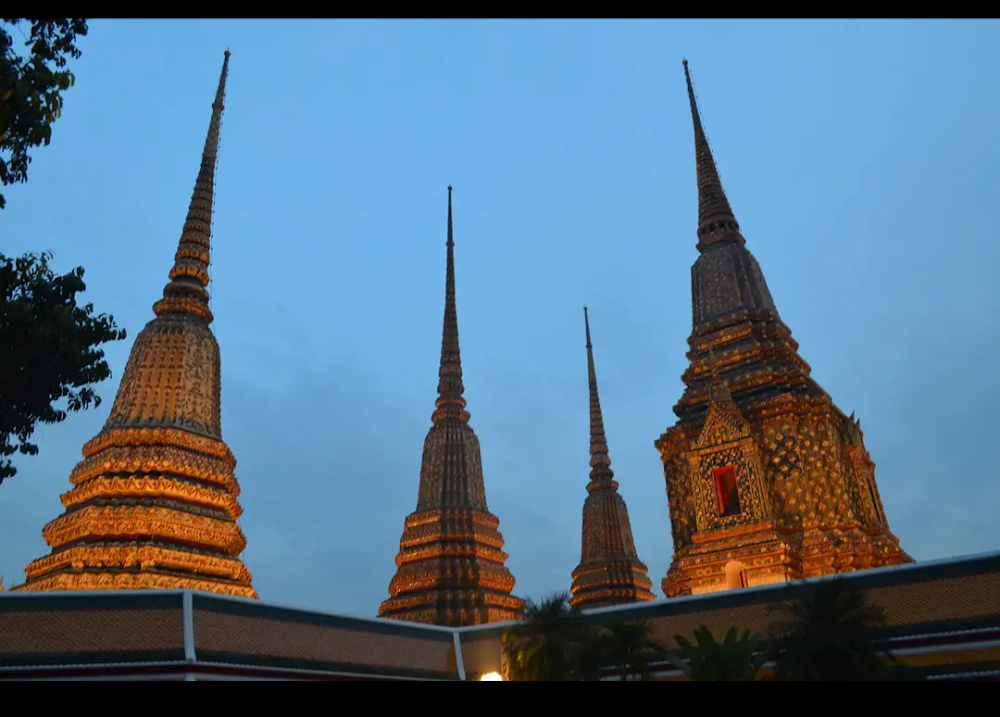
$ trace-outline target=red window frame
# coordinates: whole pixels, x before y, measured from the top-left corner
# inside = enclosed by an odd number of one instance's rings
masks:
[[[736,479],[735,466],[729,465],[722,467],[713,469],[713,473],[716,495],[718,512],[720,516],[727,516],[738,515],[742,513],[742,505],[739,498],[738,483]],[[736,489],[736,498],[737,504],[734,511],[732,506],[727,505],[727,498],[728,492],[726,489],[727,477],[731,476],[733,485]]]

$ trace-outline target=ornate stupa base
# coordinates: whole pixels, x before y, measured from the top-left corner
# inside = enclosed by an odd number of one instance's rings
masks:
[[[859,528],[816,529],[793,533],[778,531],[772,522],[739,530],[720,531],[697,535],[695,547],[676,556],[662,584],[663,593],[668,597],[705,594],[748,587],[754,587],[870,569],[895,566],[913,562],[912,558],[899,548],[899,540],[889,533],[872,533]]]
[[[260,598],[251,584],[217,580],[207,576],[203,578],[181,576],[148,569],[140,569],[135,571],[121,572],[95,572],[73,570],[49,574],[13,588],[11,592],[88,591],[139,590],[146,589],[159,590],[182,589],[214,593],[255,600]],[[28,572],[39,566],[40,560],[28,565]]]
[[[651,591],[652,583],[647,574],[648,570],[645,565],[636,561],[591,561],[576,568],[573,573],[570,604],[577,609],[587,609],[655,600],[656,596]]]
[[[508,621],[520,618],[525,601],[510,594],[516,581],[504,564],[508,556],[502,550],[504,542],[499,530],[499,520],[488,512],[466,509],[433,509],[412,514],[407,518],[397,562],[398,569],[389,586],[390,597],[380,605],[379,617],[453,627]]]

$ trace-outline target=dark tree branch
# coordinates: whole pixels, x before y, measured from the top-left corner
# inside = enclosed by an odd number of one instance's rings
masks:
[[[37,424],[54,424],[65,420],[68,414],[100,405],[100,397],[95,394],[93,386],[110,377],[111,372],[100,347],[105,343],[124,339],[127,334],[116,326],[112,316],[94,313],[93,304],[77,305],[77,295],[85,291],[84,270],[79,267],[63,275],[54,274],[49,265],[50,253],[11,259],[0,255],[0,482],[17,474],[11,455],[37,455],[39,447],[29,441]]]

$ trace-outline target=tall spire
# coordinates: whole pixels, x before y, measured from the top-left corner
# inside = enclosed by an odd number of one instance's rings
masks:
[[[228,48],[225,54],[199,170],[175,257],[175,263],[169,274],[170,282],[164,287],[163,298],[154,304],[154,312],[158,315],[165,312],[191,313],[203,317],[210,323],[213,319],[209,306],[208,290],[214,196],[215,178],[230,54]]]
[[[613,477],[599,396],[587,306],[584,308],[589,388],[590,416],[590,449],[591,481],[605,480],[610,481]]]
[[[588,311],[584,306],[589,390],[590,422],[590,481],[587,487],[588,495],[584,502],[581,541],[581,562],[572,573],[571,604],[579,608],[588,608],[641,601],[653,600],[647,567],[638,559],[627,507],[618,489],[611,466],[599,398]]]
[[[464,388],[459,339],[456,301],[452,196],[453,187],[448,185],[446,282],[441,357],[439,372],[438,397],[433,419],[436,423],[446,417],[457,418],[468,422],[470,415],[465,409]]]
[[[910,562],[886,524],[874,484],[874,467],[863,448],[854,443],[850,423],[812,376],[789,327],[781,319],[758,262],[748,249],[725,193],[702,124],[688,63],[684,61],[686,87],[693,121],[698,189],[698,256],[691,269],[692,330],[688,340],[690,363],[681,377],[686,389],[674,409],[678,420],[655,441],[663,466],[672,530],[673,560],[662,587],[666,597],[696,594]]]
[[[454,240],[452,209],[452,187],[448,187],[446,290],[438,394],[430,428],[424,442],[416,510],[407,517],[396,560],[397,570],[389,585],[389,598],[380,605],[379,617],[454,627],[512,620],[521,615],[525,601],[511,594],[516,581],[505,564],[507,559],[497,517],[488,511],[479,440],[469,423],[463,389],[455,293]]]
[[[243,512],[238,500],[241,488],[234,474],[236,459],[221,437],[221,361],[218,343],[210,328],[207,287],[215,168],[229,55],[226,51],[198,177],[168,283],[154,308],[155,317],[136,336],[111,412],[100,433],[83,446],[83,457],[70,474],[71,489],[61,496],[64,513],[44,526],[43,535],[52,552],[26,566],[26,580],[17,591],[176,589],[198,590],[256,599],[250,572],[240,558],[247,541],[237,521]]]
[[[729,204],[702,123],[686,58],[683,62],[694,129],[697,182],[699,194],[699,211],[697,235],[699,239],[698,248],[701,250],[713,243],[729,239],[744,244],[739,225]]]

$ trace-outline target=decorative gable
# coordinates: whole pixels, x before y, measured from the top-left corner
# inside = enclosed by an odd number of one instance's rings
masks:
[[[750,423],[741,414],[726,385],[713,376],[709,391],[709,404],[708,413],[700,433],[688,455],[695,502],[696,523],[698,532],[722,530],[766,520],[771,515],[770,502],[761,482],[762,471],[756,445],[753,439]]]
[[[721,386],[722,391],[717,391],[717,387],[713,387],[713,393],[707,417],[700,434],[695,443],[695,449],[704,449],[738,441],[749,437],[751,433],[749,424],[740,413],[737,407],[729,395],[728,390]],[[716,400],[716,393],[724,394]]]

